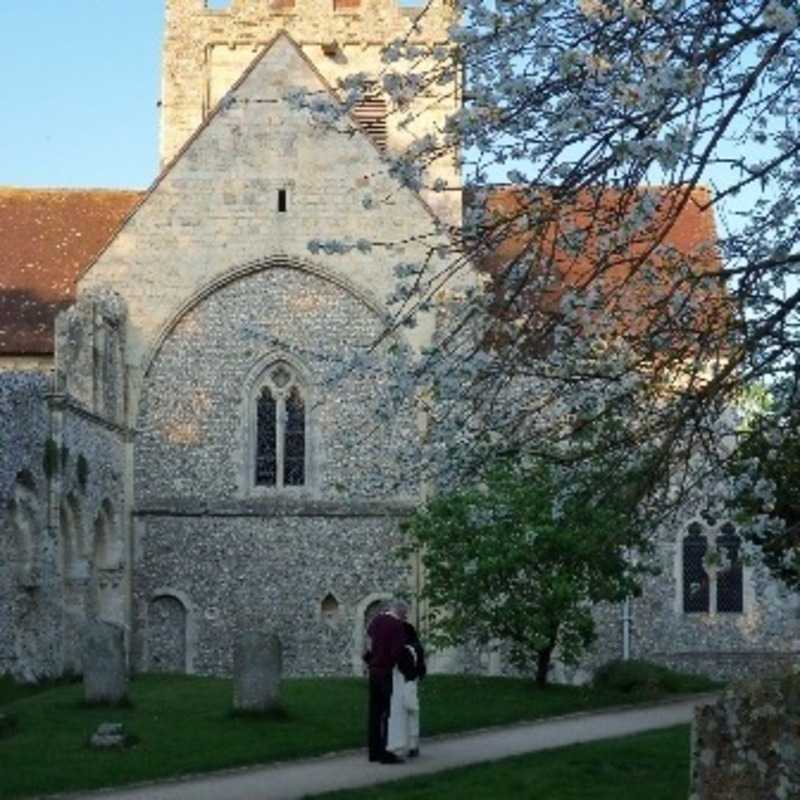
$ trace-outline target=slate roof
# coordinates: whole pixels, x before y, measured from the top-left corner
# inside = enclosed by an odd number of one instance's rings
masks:
[[[72,303],[75,295],[75,281],[80,271],[102,248],[142,196],[141,192],[128,190],[0,188],[0,355],[52,355],[54,321],[58,312]]]

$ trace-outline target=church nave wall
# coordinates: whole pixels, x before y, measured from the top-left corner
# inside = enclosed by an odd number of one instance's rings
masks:
[[[410,409],[401,409],[387,426],[378,425],[378,412],[387,406],[386,344],[371,353],[369,348],[382,331],[382,322],[370,308],[343,288],[309,272],[284,266],[267,268],[223,286],[184,315],[166,338],[145,380],[135,445],[135,484],[137,505],[195,498],[212,507],[221,503],[281,500],[377,501],[412,496],[416,491],[410,467],[401,460],[417,431]],[[303,395],[305,419],[305,476],[298,486],[254,486],[257,440],[257,403],[272,366],[282,363],[297,380]],[[349,371],[349,358],[360,355],[363,371]]]
[[[363,643],[358,626],[364,614],[364,601],[373,596],[388,596],[404,587],[408,578],[405,568],[390,556],[399,539],[397,517],[374,515],[365,516],[193,515],[147,515],[137,517],[136,564],[134,587],[134,668],[141,670],[159,669],[167,659],[179,660],[187,646],[193,671],[201,674],[230,675],[235,631],[247,627],[274,630],[282,640],[287,675],[352,675],[357,652]]]

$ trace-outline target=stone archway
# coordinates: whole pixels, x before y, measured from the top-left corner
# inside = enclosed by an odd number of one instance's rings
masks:
[[[33,588],[39,584],[36,566],[36,551],[38,546],[39,532],[42,525],[42,510],[36,484],[30,472],[24,470],[17,475],[14,490],[14,494],[9,508],[14,542],[14,558],[17,580],[21,586]]]

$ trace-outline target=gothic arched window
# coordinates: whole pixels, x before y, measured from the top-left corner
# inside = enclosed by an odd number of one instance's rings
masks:
[[[709,612],[710,590],[709,577],[705,567],[704,561],[707,549],[707,538],[693,531],[683,539],[683,608],[685,613],[702,612]]]
[[[719,570],[716,577],[717,585],[717,592],[716,605],[718,613],[743,613],[743,566],[739,557],[740,541],[732,525],[728,524],[722,528],[722,533],[717,539],[717,547],[725,555],[724,568]]]
[[[703,533],[703,526],[697,521],[689,525],[688,532],[682,542],[682,558],[683,612],[688,613],[744,613],[744,569],[740,555],[741,541],[732,523],[726,523],[715,531],[711,530],[708,537]],[[705,562],[710,542],[718,566],[708,572]],[[716,522],[712,520],[709,524],[716,526]]]
[[[260,385],[256,403],[255,486],[280,488],[305,485],[307,468],[306,425],[307,420],[306,397],[303,386],[295,370],[287,362],[280,361],[271,366]]]

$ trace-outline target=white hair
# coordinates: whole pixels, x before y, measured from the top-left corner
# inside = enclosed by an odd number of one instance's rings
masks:
[[[407,601],[403,599],[398,597],[391,600],[388,607],[399,615],[407,615],[409,611],[409,605]]]

